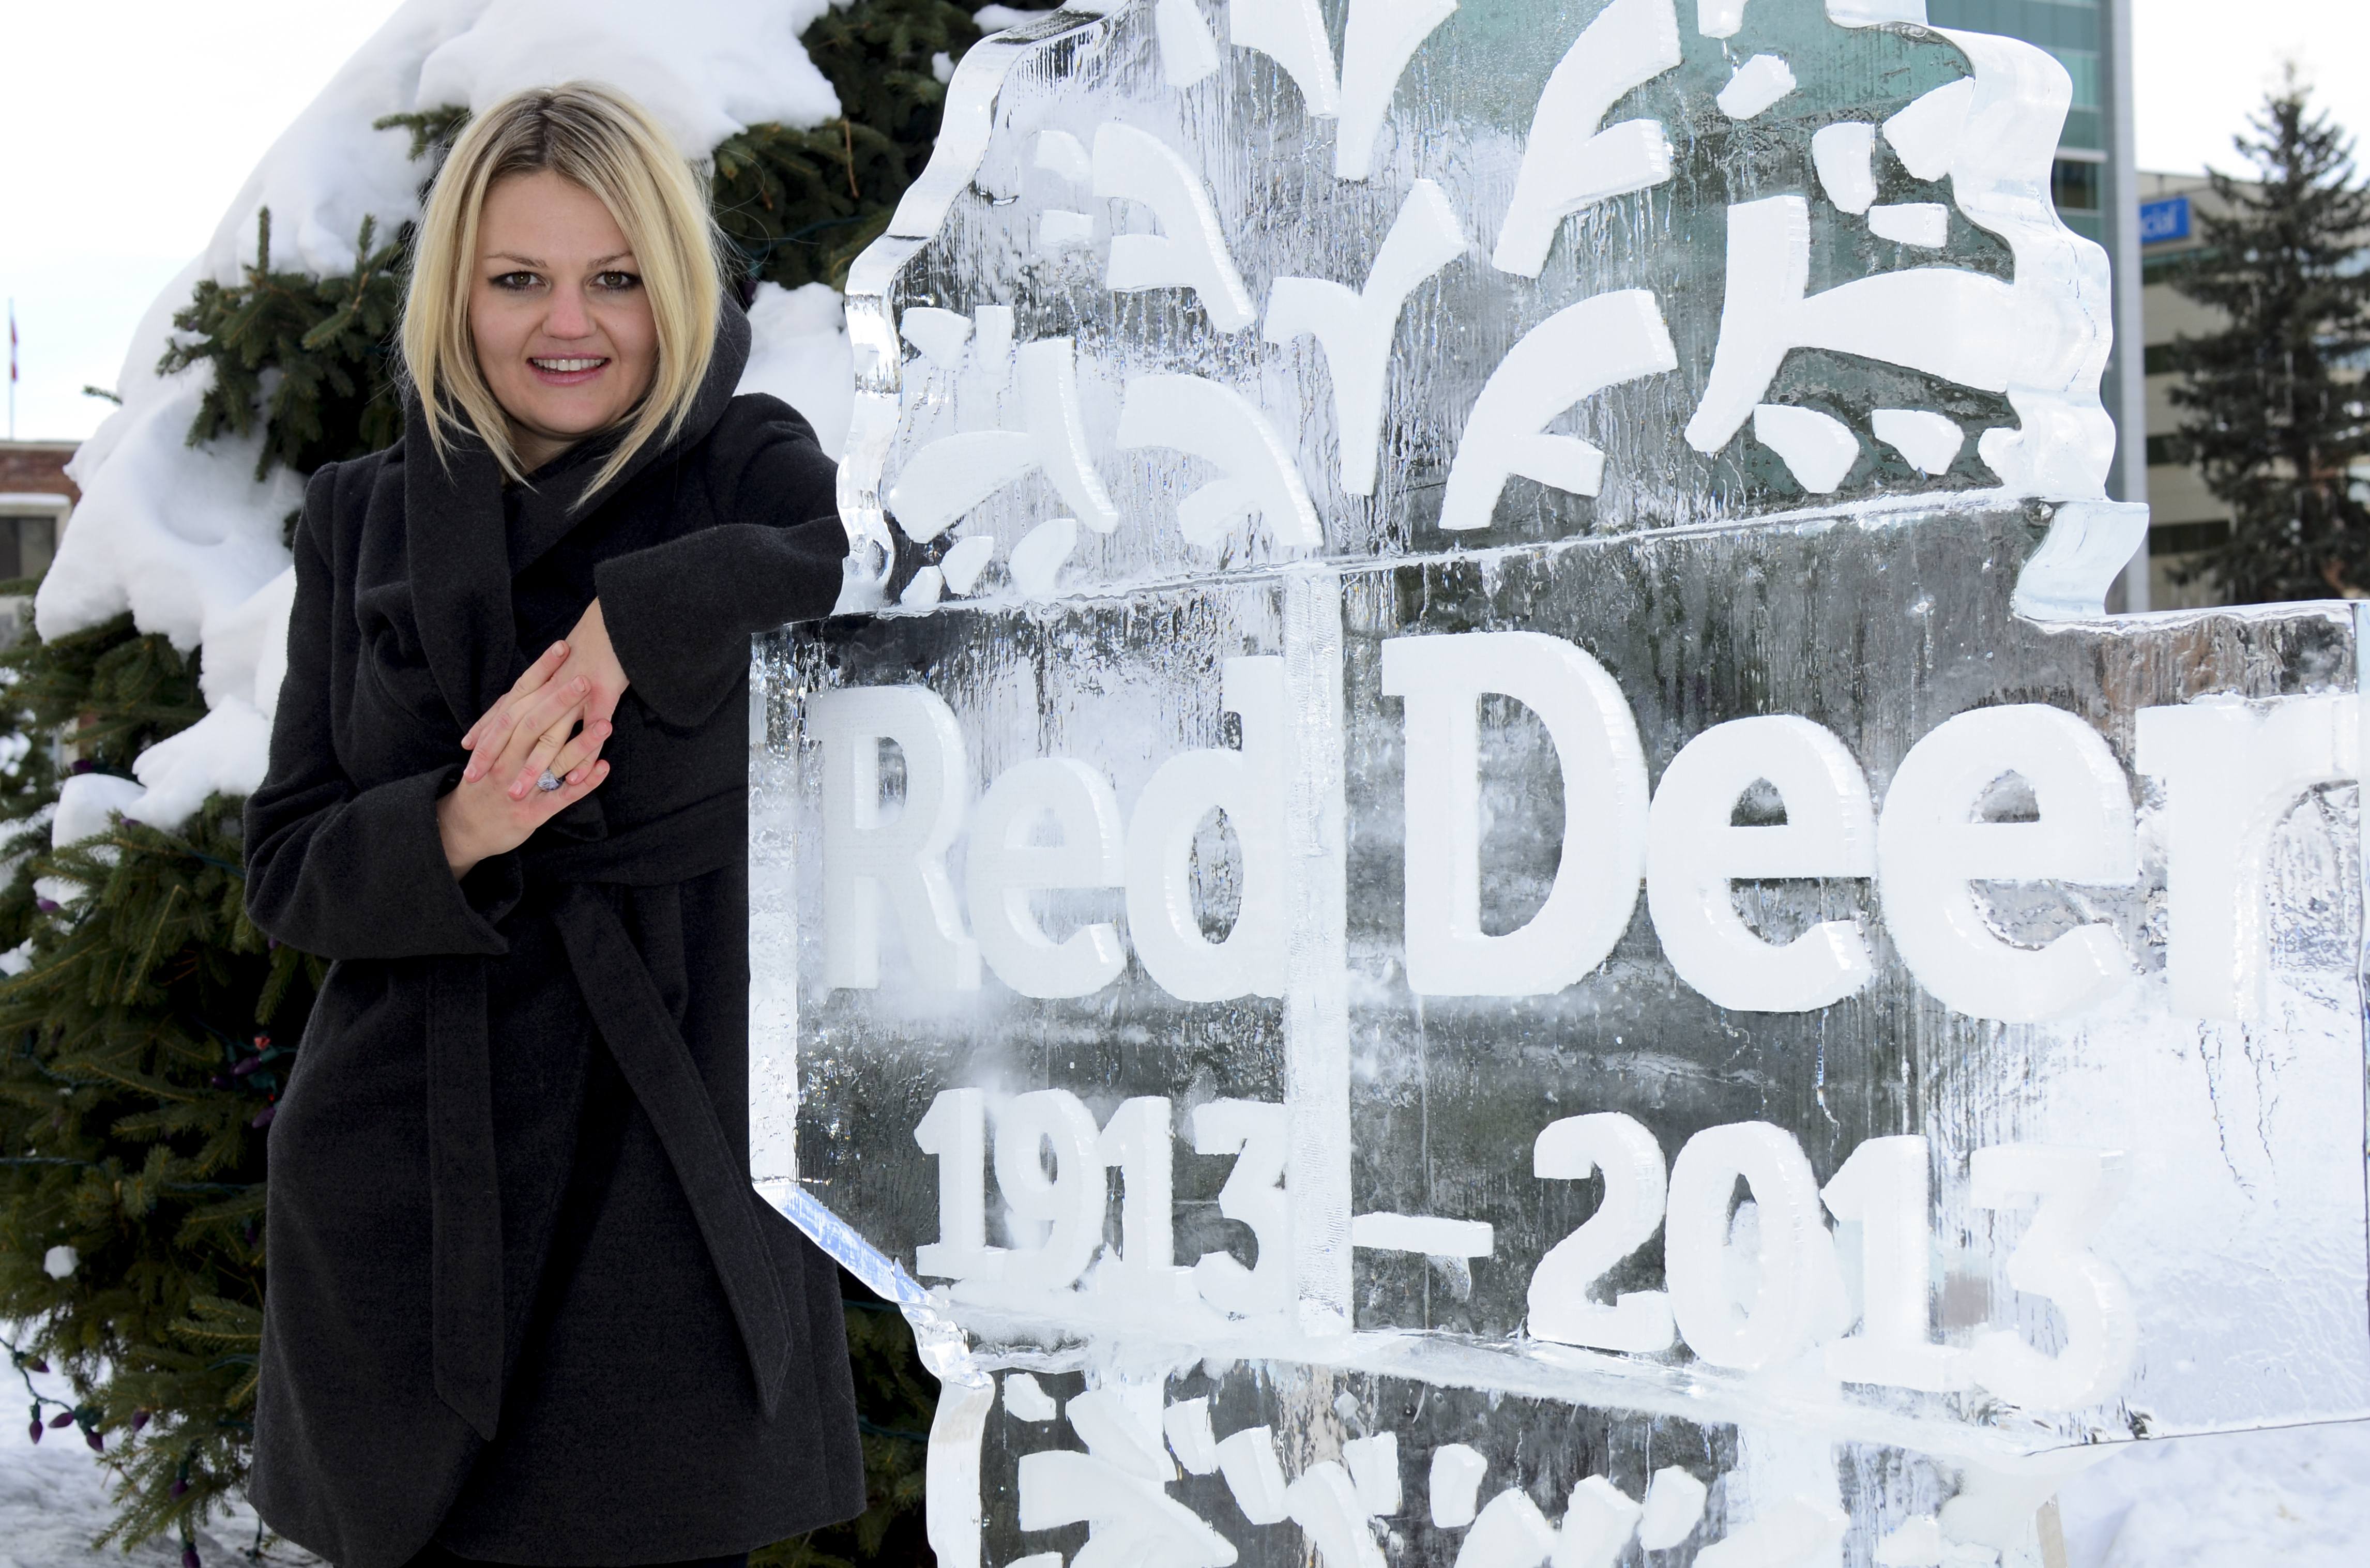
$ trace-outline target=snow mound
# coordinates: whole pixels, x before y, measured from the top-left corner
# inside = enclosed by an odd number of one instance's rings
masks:
[[[169,831],[181,826],[211,793],[247,795],[261,784],[268,756],[270,726],[286,665],[287,624],[294,595],[295,573],[293,565],[281,571],[246,601],[216,617],[209,628],[200,686],[211,710],[197,724],[150,747],[134,761],[133,772],[146,792],[126,812],[134,818]]]
[[[58,801],[50,814],[49,828],[52,848],[63,847],[107,833],[113,813],[129,811],[145,793],[140,784],[110,775],[90,773],[72,776],[62,781]],[[62,905],[75,905],[87,892],[79,882],[58,877],[39,877],[32,883],[36,897]],[[95,854],[110,864],[118,852],[112,846],[101,846]]]
[[[303,502],[303,481],[282,468],[259,484],[252,476],[264,440],[260,429],[246,438],[223,437],[197,448],[185,444],[188,432],[213,378],[213,367],[201,363],[157,383],[107,421],[109,449],[99,463],[78,463],[85,493],[36,602],[36,626],[49,640],[103,622],[129,608],[142,630],[162,633],[185,653],[203,641],[210,620],[236,608],[288,563],[281,540],[282,519]]]
[[[607,81],[641,100],[687,149],[702,152],[751,123],[821,124],[841,112],[832,86],[808,58],[798,38],[833,0],[688,0],[661,7],[639,0],[409,0],[360,49],[276,141],[230,206],[207,249],[150,306],[137,329],[117,387],[125,403],[83,446],[71,470],[85,492],[36,602],[36,625],[46,639],[90,628],[129,609],[138,628],[205,652],[206,720],[145,754],[134,767],[146,791],[123,808],[153,826],[178,829],[210,790],[246,792],[260,782],[284,654],[289,557],[281,541],[283,519],[302,503],[302,478],[279,469],[260,483],[253,476],[261,437],[185,444],[212,370],[202,364],[164,378],[155,370],[171,338],[171,319],[201,278],[236,284],[254,254],[259,213],[271,212],[274,265],[328,276],[351,270],[362,221],[374,219],[382,238],[417,215],[420,169],[408,159],[408,137],[372,127],[380,117],[458,104],[478,110],[522,87],[575,79]],[[837,295],[821,286],[761,292],[747,389],[768,391],[800,408],[834,452],[846,432],[853,383]]]
[[[127,810],[142,792],[138,785],[112,775],[89,773],[72,776],[63,781],[52,825],[52,847],[60,847],[107,832],[111,813]]]
[[[2370,1548],[2370,1423],[2350,1423],[2134,1443],[2125,1453],[2066,1483],[2060,1495],[2069,1568],[2249,1568],[2274,1562],[2281,1568],[2359,1568]]]
[[[789,404],[809,421],[825,452],[841,452],[852,417],[854,381],[852,352],[846,329],[843,296],[823,283],[811,282],[791,291],[768,282],[760,285],[749,312],[754,335],[751,353],[737,392],[770,394]]]
[[[74,1429],[48,1432],[38,1446],[29,1439],[23,1404],[11,1402],[9,1421],[0,1424],[0,1568],[178,1568],[180,1546],[171,1534],[130,1548],[96,1548],[92,1542],[111,1522],[117,1507],[109,1491],[115,1479]],[[249,1559],[248,1550],[257,1539],[257,1516],[244,1499],[233,1498],[194,1530],[201,1561],[213,1568],[258,1561],[265,1568],[314,1568],[320,1561],[290,1543],[267,1538],[260,1559]],[[52,1373],[29,1375],[38,1391],[53,1400],[71,1401],[74,1390],[65,1377]],[[18,1332],[14,1324],[0,1324],[13,1339]]]
[[[262,784],[267,767],[270,732],[270,716],[246,703],[235,702],[215,707],[195,725],[151,747],[134,761],[133,772],[146,790],[125,810],[129,816],[168,832],[178,830],[211,794],[246,795]],[[284,637],[286,605],[280,611]]]
[[[626,91],[652,111],[686,151],[703,152],[750,124],[775,121],[807,127],[838,117],[841,107],[831,86],[808,58],[798,38],[828,6],[829,0],[708,0],[702,6],[652,6],[646,0],[511,0],[487,7],[480,20],[432,50],[420,67],[413,103],[421,108],[454,102],[480,108],[525,85],[575,79],[604,81]]]
[[[684,0],[660,7],[639,0],[409,0],[357,52],[273,144],[228,210],[205,256],[206,275],[235,284],[253,253],[259,211],[271,209],[276,249],[320,276],[351,270],[361,220],[374,217],[383,235],[416,213],[420,168],[409,161],[404,133],[372,129],[381,117],[460,105],[477,110],[521,88],[578,79],[604,81],[636,97],[695,156],[749,124],[774,121],[802,127],[820,124],[841,112],[835,95],[797,40],[830,0]]]

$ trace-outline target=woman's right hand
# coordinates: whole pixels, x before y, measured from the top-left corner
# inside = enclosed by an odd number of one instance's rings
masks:
[[[593,720],[571,737],[569,733],[582,718],[591,686],[581,679],[555,684],[551,677],[566,662],[569,649],[563,641],[546,652],[463,738],[473,753],[458,785],[436,802],[438,827],[447,861],[457,880],[482,859],[517,848],[550,818],[590,793],[608,776],[610,765],[597,756],[613,726],[605,720]],[[547,737],[558,747],[548,770],[561,780],[559,789],[544,790],[515,776],[530,752]]]

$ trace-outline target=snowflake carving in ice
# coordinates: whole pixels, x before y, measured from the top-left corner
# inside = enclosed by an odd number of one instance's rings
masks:
[[[932,556],[903,607],[926,610],[951,597],[1025,597],[1301,555],[1436,550],[1466,537],[1547,537],[1610,521],[1650,526],[1887,491],[1984,487],[2065,500],[2100,496],[2113,434],[2096,395],[2108,341],[2104,255],[2056,220],[2047,179],[2071,85],[2050,55],[2018,41],[1926,28],[1921,0],[1604,0],[1549,54],[1450,0],[1134,0],[1050,13],[976,49],[950,85],[947,128],[931,168],[850,278],[851,318],[865,384],[848,454],[846,509],[877,545],[858,577],[884,576],[895,527]],[[1837,111],[1826,82],[1898,81],[1897,97]],[[1530,106],[1511,131],[1500,109],[1511,89]]]
[[[1788,353],[1820,347],[1921,371],[1966,386],[2007,395],[2028,426],[1984,432],[1982,457],[2011,487],[2042,493],[2085,493],[2097,480],[2098,444],[2050,444],[2032,427],[2052,418],[2049,358],[2096,386],[2096,365],[2064,365],[2067,351],[2091,350],[2102,361],[2105,344],[2097,335],[2055,332],[2068,273],[2103,272],[2103,255],[2088,255],[2062,224],[2037,221],[2029,209],[2033,171],[2048,150],[2035,136],[2042,104],[2060,121],[2071,96],[2061,69],[2033,51],[1982,35],[1951,35],[1973,63],[1975,74],[1931,89],[1883,122],[1882,136],[1913,179],[1950,181],[1963,218],[2007,238],[2019,264],[2013,281],[1940,263],[1881,271],[1813,294],[1806,293],[1812,248],[1810,197],[1788,193],[1734,204],[1728,209],[1726,301],[1709,381],[1685,432],[1689,444],[1707,454],[1721,448],[1748,420],[1773,412],[1761,401]],[[1907,248],[1939,249],[1947,243],[1951,209],[1939,202],[1874,204],[1875,127],[1847,121],[1821,129],[1812,139],[1818,188],[1839,211],[1864,216],[1871,234]],[[1840,483],[1839,442],[1856,442],[1838,421],[1813,409],[1775,414],[1762,439],[1783,457],[1805,490],[1824,494]],[[1887,423],[1912,444],[1891,441],[1923,473],[1942,449],[1932,412]],[[2081,280],[2098,286],[2072,292],[2104,301],[2103,275]]]

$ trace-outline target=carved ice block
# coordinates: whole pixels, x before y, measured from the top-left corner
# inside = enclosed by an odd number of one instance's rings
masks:
[[[2370,1415],[2370,1218],[2364,1199],[2361,611],[2333,603],[2108,619],[2101,602],[2146,518],[2103,497],[2106,262],[2045,201],[2067,79],[2030,45],[1924,28],[1922,0],[1584,0],[1573,6],[1409,0],[1100,0],[1034,17],[964,59],[936,157],[848,282],[860,392],[840,487],[857,556],[844,609],[886,608],[759,640],[752,767],[752,1144],[758,1190],[910,1320],[943,1389],[929,1451],[929,1538],[950,1568],[1156,1563],[1436,1568],[1969,1561],[2040,1562],[2033,1510],[2067,1470],[2141,1437]]]
[[[992,602],[1034,593],[1044,574],[1023,540],[1057,516],[1089,525],[1064,572],[1077,589],[1271,567],[1293,558],[1372,559],[1784,513],[1814,503],[1979,491],[2066,500],[2101,497],[2114,434],[2097,396],[2111,317],[2105,253],[2056,221],[2046,192],[2071,86],[2046,52],[2013,40],[1919,28],[1921,0],[1771,0],[1695,17],[1685,0],[1466,5],[1442,0],[1101,0],[1035,17],[965,56],[932,165],[848,278],[850,327],[862,369],[841,499],[868,544],[850,608],[874,595],[897,540],[990,539],[991,556],[954,596]],[[1295,468],[1291,506],[1237,502],[1248,483],[1191,439],[1202,423],[1182,400],[1121,419],[1150,378],[1199,377],[1240,401],[1231,423]],[[1012,342],[1075,344],[1071,422],[999,374],[955,374],[929,346],[977,320]],[[1178,496],[1200,491],[1205,514],[1179,518]]]
[[[1953,1351],[1954,1371],[1836,1380],[1794,1395],[1849,1430],[1962,1432],[2020,1447],[2370,1412],[2364,1303],[2356,625],[2334,605],[2041,623],[2011,610],[2019,568],[2045,536],[2042,509],[1995,506],[1524,548],[1480,559],[1264,573],[1101,601],[834,624],[767,645],[760,881],[805,937],[755,956],[772,991],[796,994],[776,1040],[797,1065],[797,1186],[909,1275],[975,1205],[992,1266],[923,1275],[981,1344],[1146,1334],[1177,1349],[1413,1367],[1439,1355],[1471,1378],[1592,1400],[1602,1378],[1667,1397],[1740,1401],[1772,1366],[1919,1366],[1916,1345]],[[1531,1145],[1563,1118],[1611,1113],[1651,1136],[1647,1208],[1619,1215]],[[882,848],[836,838],[838,758],[853,732],[872,753]],[[975,991],[942,958],[965,900],[998,927]],[[1170,1182],[1165,1275],[1135,1268],[1136,1197]],[[1912,1134],[1924,1169],[1835,1187],[1856,1150]],[[1661,1290],[1679,1332],[1587,1331],[1591,1312]],[[867,691],[948,722],[857,726],[834,716]],[[1122,1106],[1157,1102],[1166,1138],[1109,1131]],[[1578,923],[1533,959],[1511,945],[1557,917]],[[954,886],[1028,847],[989,894]],[[1631,767],[1660,816],[1616,804]],[[2036,1152],[2062,1147],[2107,1160],[2092,1176]],[[1467,648],[1480,674],[1414,676]],[[1899,1352],[1819,1355],[1860,1334]],[[1536,1312],[1544,1269],[1570,1309]],[[1881,1290],[1893,1327],[1855,1329]],[[1713,1217],[1681,1222],[1694,1179]],[[1006,1118],[1037,1153],[1008,1159]]]

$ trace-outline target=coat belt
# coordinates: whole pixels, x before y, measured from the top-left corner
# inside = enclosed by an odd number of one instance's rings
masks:
[[[792,1352],[788,1319],[746,1174],[660,990],[612,905],[592,884],[667,885],[722,869],[714,855],[719,843],[741,854],[740,800],[727,795],[617,836],[538,850],[527,857],[527,881],[559,887],[549,912],[599,1033],[668,1154],[733,1312],[765,1412],[773,1416]],[[431,1227],[431,1327],[434,1385],[439,1396],[484,1438],[494,1436],[501,1399],[505,1340],[504,1263],[492,1107],[486,959],[454,954],[431,961],[426,1038]]]

